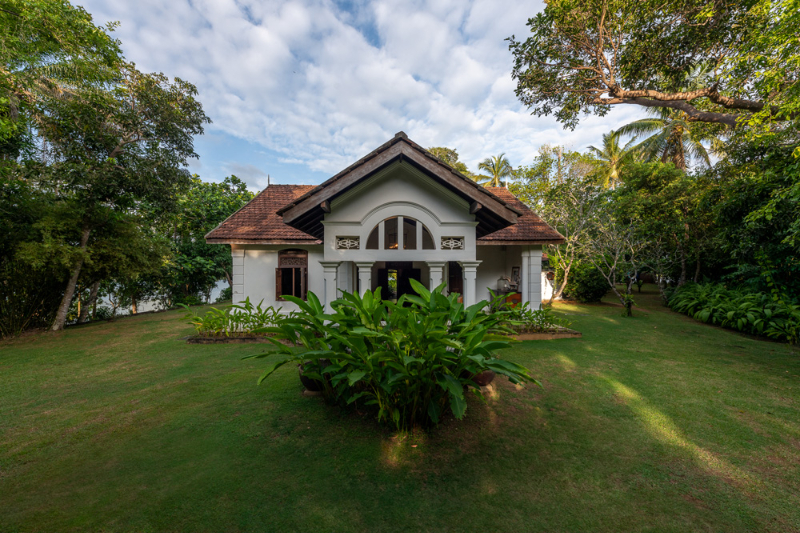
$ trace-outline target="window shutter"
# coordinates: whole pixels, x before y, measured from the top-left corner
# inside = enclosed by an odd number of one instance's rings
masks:
[[[301,285],[302,283],[301,292],[301,298],[306,301],[307,295],[308,273],[308,268],[302,268],[302,274]]]
[[[281,291],[282,284],[281,275],[281,269],[276,267],[275,272],[275,278],[276,282],[275,289],[275,299],[277,300],[282,296]]]

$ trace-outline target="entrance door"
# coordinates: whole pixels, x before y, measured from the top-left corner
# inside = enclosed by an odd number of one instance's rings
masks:
[[[463,295],[463,271],[461,266],[458,262],[450,261],[448,264],[448,291],[451,293],[458,293]]]
[[[404,294],[416,294],[411,285],[410,279],[414,279],[421,282],[421,270],[417,268],[413,268],[413,262],[386,262],[386,268],[378,269],[378,284],[381,288],[381,296],[385,299],[394,299],[399,298]]]

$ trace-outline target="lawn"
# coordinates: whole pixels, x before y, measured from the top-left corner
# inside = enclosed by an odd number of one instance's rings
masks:
[[[181,338],[192,332],[176,312],[145,315],[0,343],[0,531],[476,531],[720,531],[800,531],[800,350],[697,323],[660,306],[652,289],[641,297],[633,319],[622,318],[620,305],[556,305],[557,312],[571,320],[584,338],[522,342],[503,355],[529,367],[545,386],[519,389],[501,380],[496,395],[484,403],[471,401],[465,421],[449,420],[434,432],[401,438],[363,418],[327,406],[318,398],[302,397],[296,369],[285,367],[259,388],[254,384],[266,361],[240,359],[260,349],[252,345],[188,345]]]

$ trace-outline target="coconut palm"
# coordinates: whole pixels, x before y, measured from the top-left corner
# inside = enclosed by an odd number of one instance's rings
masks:
[[[722,141],[715,135],[707,130],[701,130],[687,121],[685,113],[665,108],[657,110],[653,109],[647,110],[651,117],[635,121],[620,128],[617,133],[624,135],[648,136],[633,148],[643,161],[651,161],[660,160],[665,163],[672,162],[679,169],[686,170],[691,163],[700,164],[710,167],[709,152],[702,143],[706,140],[710,142],[712,152],[720,150]]]
[[[504,152],[497,156],[488,157],[478,164],[478,169],[484,171],[489,175],[483,174],[477,177],[483,180],[480,183],[485,186],[501,187],[501,178],[507,178],[512,175],[513,169],[509,162],[505,157]]]
[[[621,136],[619,132],[613,130],[607,134],[603,134],[602,141],[602,148],[600,149],[593,146],[588,147],[589,151],[593,154],[596,160],[596,167],[603,185],[606,188],[615,188],[619,182],[621,169],[627,164],[633,161],[635,157],[635,153],[630,145],[635,141],[635,137],[627,142],[624,146],[620,146],[619,140]]]

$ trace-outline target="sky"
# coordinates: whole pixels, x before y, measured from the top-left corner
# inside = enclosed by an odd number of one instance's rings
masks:
[[[72,0],[92,14],[96,23],[120,22],[113,35],[121,41],[125,56],[144,72],[159,72],[194,83],[205,111],[212,121],[194,143],[200,159],[192,160],[189,169],[207,181],[219,181],[232,173],[245,180],[253,191],[266,187],[268,175],[273,183],[319,184],[402,131],[423,147],[444,146],[456,149],[471,171],[486,157],[504,153],[513,166],[531,163],[541,145],[558,143],[576,151],[600,144],[602,134],[645,115],[634,107],[614,109],[607,117],[585,117],[574,131],[566,130],[551,117],[535,117],[516,99],[511,72],[513,59],[505,39],[514,34],[519,40],[527,35],[526,21],[542,8],[541,2],[494,0],[367,1],[358,0]]]

